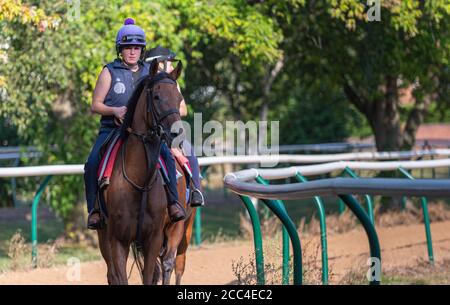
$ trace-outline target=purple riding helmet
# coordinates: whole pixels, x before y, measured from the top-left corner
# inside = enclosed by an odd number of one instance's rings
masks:
[[[116,50],[119,55],[122,47],[126,45],[135,45],[142,46],[143,50],[142,55],[146,46],[146,38],[144,30],[140,27],[136,25],[134,19],[128,18],[124,20],[124,25],[120,29],[117,34],[116,39]]]

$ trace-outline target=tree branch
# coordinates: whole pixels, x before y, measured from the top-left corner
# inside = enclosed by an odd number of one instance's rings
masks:
[[[265,121],[267,120],[269,104],[269,97],[272,87],[273,84],[276,78],[280,73],[284,66],[285,61],[285,57],[282,55],[277,61],[274,67],[267,72],[265,77],[264,77],[262,85],[263,89],[262,93],[262,100],[260,114],[260,119],[261,121]]]
[[[343,86],[344,92],[345,94],[352,104],[354,104],[359,111],[367,115],[370,111],[369,106],[369,102],[364,99],[363,97],[359,96],[353,88],[346,82]]]
[[[269,94],[274,81],[281,71],[284,66],[285,61],[284,60],[284,56],[282,55],[278,60],[275,65],[270,71],[270,73],[267,73],[265,79],[264,77],[263,89],[264,87],[263,92],[264,96],[267,96]]]
[[[428,95],[424,97],[420,96],[416,96],[416,100],[414,104],[414,108],[410,112],[407,119],[403,132],[404,136],[404,141],[403,146],[410,148],[414,146],[415,142],[415,138],[417,130],[424,120],[425,116],[432,101],[433,97]]]

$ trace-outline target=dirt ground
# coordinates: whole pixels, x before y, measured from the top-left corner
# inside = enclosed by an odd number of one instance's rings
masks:
[[[193,247],[189,250],[185,274],[182,281],[183,284],[229,284],[234,282],[236,278],[232,270],[232,264],[241,258],[248,259],[253,252],[253,246],[251,241],[237,241],[224,243],[204,245],[200,247]],[[427,259],[427,252],[424,225],[405,225],[388,228],[377,228],[382,250],[382,263],[383,269],[403,266],[414,265],[420,259]],[[22,272],[9,272],[0,275],[0,284],[106,284],[106,264],[102,261],[81,263],[79,282],[72,278],[68,265],[45,269],[39,269]],[[369,253],[369,248],[366,235],[362,229],[357,229],[344,234],[332,235],[328,237],[329,264],[334,275],[331,282],[335,282],[347,272],[360,266],[365,266]],[[450,221],[433,223],[431,227],[435,258],[437,262],[450,258]],[[140,278],[135,267],[130,278],[130,284],[140,284]],[[303,244],[316,245],[319,241],[318,237],[312,238],[301,238]]]

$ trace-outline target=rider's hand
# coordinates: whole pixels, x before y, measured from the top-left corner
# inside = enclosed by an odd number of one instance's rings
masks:
[[[114,111],[114,116],[120,120],[123,120],[127,111],[127,107],[123,106],[119,107],[114,107],[113,113]]]

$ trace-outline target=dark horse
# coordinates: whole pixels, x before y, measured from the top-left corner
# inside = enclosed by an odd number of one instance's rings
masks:
[[[185,268],[186,251],[190,240],[195,209],[186,206],[186,180],[184,176],[177,181],[180,201],[187,210],[187,219],[171,224],[167,211],[167,201],[162,178],[157,169],[157,161],[162,140],[170,145],[174,135],[170,130],[170,126],[175,122],[180,120],[179,105],[183,97],[177,88],[176,81],[182,70],[181,62],[170,74],[157,72],[157,63],[153,62],[150,74],[139,82],[128,104],[128,110],[121,128],[123,142],[113,169],[110,184],[104,192],[105,203],[108,216],[107,223],[104,228],[97,231],[101,253],[107,264],[107,278],[109,284],[128,284],[126,265],[131,246],[139,245],[142,261],[139,265],[144,284],[157,284],[162,271],[164,284],[169,284],[172,271],[175,267],[177,285],[179,284]],[[178,165],[178,171],[182,172]]]

